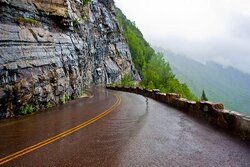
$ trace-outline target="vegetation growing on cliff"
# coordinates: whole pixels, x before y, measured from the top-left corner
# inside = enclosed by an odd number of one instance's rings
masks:
[[[163,92],[169,93],[170,92],[174,92],[179,94],[183,97],[193,100],[197,100],[197,98],[193,95],[189,89],[186,84],[182,84],[176,79],[171,70],[169,63],[165,61],[161,53],[155,53],[154,50],[144,38],[140,30],[136,27],[135,23],[129,20],[122,14],[121,10],[116,8],[116,14],[119,24],[123,27],[125,37],[129,46],[134,64],[142,78],[141,86],[147,88],[153,89],[155,88],[159,89]]]
[[[27,24],[39,27],[41,27],[41,24],[40,24],[35,20],[31,18],[28,18],[18,17],[14,20],[19,24]]]
[[[35,109],[32,105],[28,104],[25,105],[21,107],[20,106],[19,114],[24,115],[33,113],[35,110]]]
[[[73,28],[77,28],[80,23],[80,18],[76,18],[72,21],[73,27]]]
[[[88,3],[92,1],[90,0],[81,0],[83,5],[84,6],[88,4]]]
[[[70,98],[66,93],[64,95],[59,98],[59,103],[64,104],[71,99]]]

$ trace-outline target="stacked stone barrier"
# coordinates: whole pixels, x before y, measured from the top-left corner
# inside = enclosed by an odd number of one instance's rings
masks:
[[[166,104],[179,110],[185,113],[205,120],[214,125],[227,130],[232,133],[239,136],[244,140],[250,141],[250,116],[245,116],[237,112],[233,111],[225,110],[223,104],[214,102],[204,101],[191,101],[187,99],[183,98],[179,95],[174,93],[160,93],[158,89],[152,90],[143,89],[138,87],[134,88],[123,87],[117,86],[107,86],[108,89],[127,92],[138,94],[145,96]]]

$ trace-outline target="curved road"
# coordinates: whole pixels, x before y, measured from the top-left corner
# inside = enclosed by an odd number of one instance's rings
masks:
[[[0,122],[0,163],[4,166],[22,166],[26,167],[31,166],[59,166],[79,166],[86,167],[97,166],[95,167],[105,166],[109,167],[162,166],[166,167],[171,166],[196,166],[227,167],[250,166],[250,146],[240,140],[209,125],[202,121],[196,120],[177,110],[155,101],[139,95],[121,92],[116,92],[99,88],[93,88],[94,97],[87,99],[80,99],[70,102],[63,106],[52,108],[50,112],[43,112],[31,116],[10,120],[5,120]]]

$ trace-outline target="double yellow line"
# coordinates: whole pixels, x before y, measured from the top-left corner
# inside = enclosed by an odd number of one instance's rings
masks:
[[[21,150],[5,157],[0,159],[0,165],[2,165],[21,156],[22,156],[40,148],[56,141],[77,131],[95,122],[108,114],[118,107],[121,101],[120,97],[114,94],[115,98],[116,96],[116,101],[111,107],[95,117],[77,126],[63,132],[59,134],[45,140],[36,144]]]

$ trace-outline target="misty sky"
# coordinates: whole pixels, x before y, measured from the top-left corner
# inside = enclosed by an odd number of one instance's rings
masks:
[[[250,0],[115,0],[116,4],[130,20],[135,21],[137,26],[142,32],[144,36],[152,46],[157,46],[166,48],[178,54],[183,54],[196,60],[203,62],[212,60],[226,66],[230,65],[250,74]]]

